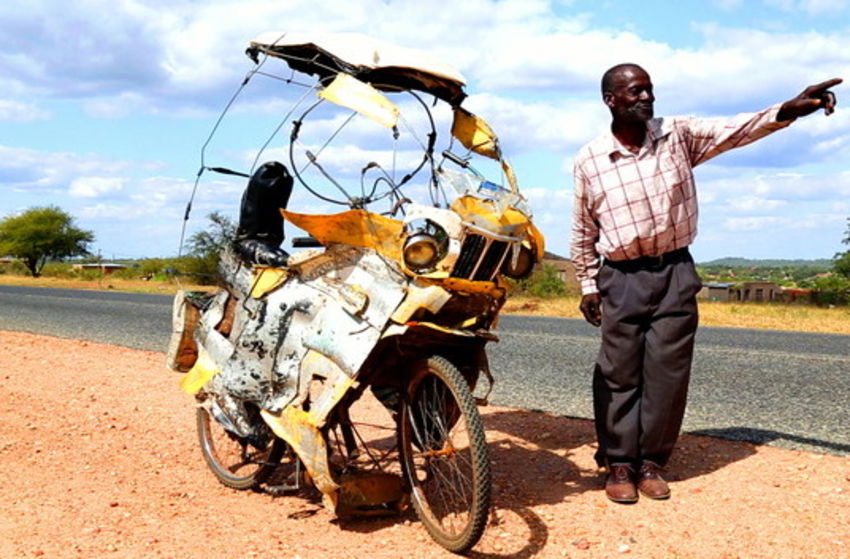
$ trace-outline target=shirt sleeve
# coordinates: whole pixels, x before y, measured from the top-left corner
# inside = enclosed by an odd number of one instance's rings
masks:
[[[686,121],[688,130],[687,141],[692,166],[699,165],[728,150],[746,145],[766,136],[775,131],[787,127],[792,121],[779,122],[776,118],[782,104],[777,104],[762,111],[755,113],[743,113],[730,118],[691,118]]]
[[[599,268],[599,255],[596,249],[596,243],[599,237],[599,224],[590,212],[589,191],[589,181],[577,163],[574,168],[574,189],[575,195],[573,213],[571,247],[571,259],[575,269],[576,277],[581,286],[582,295],[598,292],[596,278]]]

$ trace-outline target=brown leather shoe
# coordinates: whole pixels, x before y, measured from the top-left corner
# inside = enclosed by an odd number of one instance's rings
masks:
[[[635,469],[629,464],[611,464],[608,469],[608,473],[605,484],[605,489],[607,498],[614,502],[621,503],[634,503],[638,501],[638,495],[634,480]]]
[[[639,470],[637,487],[641,494],[648,498],[661,500],[669,498],[671,493],[670,489],[666,481],[661,477],[660,473],[661,467],[650,461],[643,461]]]

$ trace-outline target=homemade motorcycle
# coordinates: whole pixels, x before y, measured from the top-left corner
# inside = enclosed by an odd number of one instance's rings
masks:
[[[182,292],[176,297],[169,367],[182,372],[181,389],[195,397],[200,446],[208,466],[222,483],[237,490],[263,485],[284,492],[312,485],[321,493],[324,504],[341,516],[392,513],[411,505],[434,540],[453,552],[464,553],[477,543],[487,523],[491,484],[487,442],[476,404],[485,402],[493,382],[485,351],[509,287],[502,277],[525,278],[543,255],[543,241],[490,126],[462,107],[464,80],[457,71],[418,52],[381,44],[356,35],[304,36],[274,33],[254,40],[247,51],[261,69],[270,57],[283,60],[293,73],[282,81],[292,86],[295,71],[318,78],[307,88],[319,98],[292,123],[288,144],[289,166],[273,161],[260,166],[252,175],[244,195],[237,239],[220,257],[220,289],[212,293]],[[426,141],[415,141],[421,156],[404,176],[374,160],[360,170],[360,193],[355,197],[321,156],[338,131],[321,148],[301,140],[308,118],[322,102],[352,110],[346,126],[353,116],[383,125],[396,143],[409,122],[389,95],[407,95],[429,129]],[[351,409],[368,394],[393,427],[391,433],[366,433],[351,416]],[[323,214],[296,213],[284,207],[302,188],[326,203],[347,205],[345,212]],[[422,93],[450,108],[451,138],[448,148],[437,153],[437,123]],[[503,180],[488,182],[471,163],[480,154],[495,162]],[[283,219],[308,235],[294,240],[291,256],[281,249]],[[482,376],[488,381],[482,397],[472,395]],[[417,203],[407,197],[417,193],[430,198],[430,203]],[[202,166],[202,171],[237,172]],[[365,177],[377,175],[370,188]],[[465,149],[458,155],[455,140]],[[391,166],[400,158],[394,151]]]

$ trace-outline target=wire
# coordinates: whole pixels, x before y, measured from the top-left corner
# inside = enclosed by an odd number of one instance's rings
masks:
[[[318,198],[326,202],[338,205],[349,205],[349,202],[343,202],[325,196],[317,192],[307,184],[299,172],[294,160],[294,145],[298,138],[303,121],[306,116],[319,105],[324,101],[320,99],[306,110],[299,119],[293,122],[293,128],[290,136],[289,153],[290,166],[293,174],[298,181],[312,194]]]
[[[200,167],[196,175],[191,194],[185,210],[181,231],[178,249],[178,258],[182,256],[182,252],[185,239],[186,226],[191,212],[193,202],[196,195],[201,177],[206,169],[205,156],[207,148],[218,129],[221,123],[235,101],[253,77],[262,67],[268,59],[268,55],[260,61],[256,63],[255,67],[248,71],[239,86],[223,109],[211,130],[200,151]]]
[[[267,140],[262,146],[255,157],[252,163],[250,173],[252,175],[261,156],[265,150],[291,116],[313,90],[318,88],[311,88],[304,93],[286,115],[283,117],[278,125]]]
[[[344,127],[348,125],[352,119],[357,115],[356,111],[353,111],[348,117],[337,129],[325,142],[315,154],[314,157],[317,158],[324,150],[336,137],[340,133]],[[310,161],[304,165],[300,171],[303,173],[312,161]]]

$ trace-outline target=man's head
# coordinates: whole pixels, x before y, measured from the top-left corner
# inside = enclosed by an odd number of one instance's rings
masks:
[[[603,100],[610,110],[615,124],[629,124],[644,123],[651,119],[654,113],[653,106],[654,101],[653,88],[650,77],[646,71],[636,64],[627,63],[617,65],[607,70],[603,76],[601,84]]]

